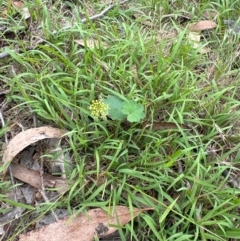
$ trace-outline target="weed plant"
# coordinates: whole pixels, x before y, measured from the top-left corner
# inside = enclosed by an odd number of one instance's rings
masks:
[[[121,240],[162,240],[167,241],[196,240],[234,240],[240,237],[239,221],[240,189],[228,182],[231,174],[239,175],[240,124],[239,119],[239,37],[230,33],[222,23],[224,19],[237,19],[240,14],[240,1],[202,1],[194,3],[190,1],[166,1],[156,0],[131,2],[128,7],[116,7],[102,18],[92,22],[80,23],[78,14],[85,10],[80,4],[58,1],[53,2],[32,0],[26,3],[34,19],[30,26],[34,29],[41,28],[46,41],[28,52],[24,48],[34,37],[30,29],[25,33],[32,36],[27,40],[6,40],[12,46],[23,47],[22,54],[6,49],[11,56],[0,63],[0,77],[5,85],[12,88],[8,99],[29,113],[29,109],[38,116],[39,125],[48,124],[68,131],[69,145],[68,151],[73,161],[73,168],[68,178],[74,181],[70,191],[56,201],[42,204],[24,215],[22,220],[27,226],[28,215],[35,213],[39,217],[51,209],[62,207],[68,208],[70,213],[79,213],[94,207],[104,207],[122,205],[130,207],[153,207],[154,211],[144,213],[120,230]],[[130,122],[126,119],[118,120],[106,115],[106,118],[94,118],[89,107],[93,101],[107,99],[109,95],[121,100],[133,101],[143,107],[144,119],[136,122]],[[211,52],[201,55],[188,40],[187,27],[183,16],[190,16],[192,22],[202,20],[206,11],[217,12],[218,28],[204,33],[202,42],[211,46]],[[173,122],[178,128],[162,128],[154,131],[146,125],[156,122]],[[89,38],[95,38],[102,48],[81,47],[74,40],[83,39],[86,43]],[[133,13],[140,13],[143,19],[151,21],[152,25],[147,26],[133,18]],[[72,14],[76,20],[72,28],[64,30],[64,25],[70,23]],[[93,1],[97,12],[106,7],[98,1]],[[20,224],[15,233],[24,231]],[[182,124],[187,125],[190,129],[183,129]],[[1,184],[6,190],[6,183]],[[1,17],[0,22],[6,21]]]

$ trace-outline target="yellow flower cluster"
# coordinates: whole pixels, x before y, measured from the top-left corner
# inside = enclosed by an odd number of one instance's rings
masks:
[[[107,104],[106,104],[101,100],[93,100],[89,108],[91,112],[91,113],[94,117],[99,118],[105,119],[108,113],[108,109],[109,109]]]

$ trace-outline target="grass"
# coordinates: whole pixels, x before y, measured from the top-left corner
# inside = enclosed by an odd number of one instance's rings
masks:
[[[240,1],[212,1],[206,0],[199,3],[189,3],[189,1],[133,1],[126,7],[116,7],[100,19],[83,24],[75,22],[74,26],[66,30],[62,30],[66,24],[72,22],[72,16],[79,20],[78,10],[82,6],[78,3],[57,1],[53,2],[32,0],[25,3],[29,9],[33,19],[22,40],[19,35],[3,40],[11,49],[17,45],[24,50],[19,54],[9,50],[10,56],[0,62],[0,77],[3,81],[2,86],[12,88],[7,100],[29,114],[29,107],[37,116],[38,126],[48,124],[68,131],[69,143],[68,151],[73,161],[73,169],[68,177],[75,182],[68,193],[49,203],[44,203],[22,215],[22,224],[30,225],[27,220],[32,215],[38,218],[51,209],[58,207],[68,208],[70,213],[86,211],[90,208],[123,205],[131,207],[153,207],[154,211],[144,213],[120,230],[121,240],[162,240],[167,241],[196,240],[235,240],[240,237],[239,220],[240,190],[229,183],[229,173],[239,176],[239,106],[239,37],[230,33],[222,23],[224,19],[236,20],[240,13]],[[154,131],[140,123],[107,119],[94,119],[89,108],[92,100],[105,98],[109,95],[135,101],[143,105],[146,116],[144,120],[151,123],[155,120],[174,123],[179,128],[163,128]],[[210,53],[200,55],[188,39],[186,23],[182,16],[190,16],[192,22],[204,19],[203,15],[206,10],[217,12],[218,28],[202,33],[203,42],[212,48]],[[83,48],[73,40],[95,38],[101,45],[108,44],[108,48]],[[8,28],[21,25],[22,21],[9,5],[9,18],[0,18],[0,24],[9,20]],[[40,27],[46,42],[29,51],[25,50],[34,39],[34,35]],[[106,7],[98,1],[93,1],[92,8],[97,13]],[[20,223],[10,241],[14,239],[18,232],[23,232],[24,228]],[[0,184],[1,188],[6,192],[11,188],[6,182]],[[143,20],[135,20],[132,13],[140,13]],[[180,124],[187,124],[191,130],[183,129]],[[150,26],[143,25],[144,20],[152,21]],[[2,7],[6,5],[7,1],[1,1]]]

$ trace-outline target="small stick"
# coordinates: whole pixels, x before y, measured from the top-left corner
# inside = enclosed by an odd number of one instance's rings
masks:
[[[11,163],[10,163],[8,167],[9,172],[10,176],[11,183],[14,187],[14,176],[13,178]],[[2,112],[3,105],[1,109],[0,107],[0,118],[2,125],[2,129],[5,125],[5,123],[4,118]],[[17,198],[17,194],[16,187],[13,188],[14,200],[16,202],[18,202]],[[4,134],[5,140],[5,144],[8,145],[8,139],[6,133]],[[10,227],[10,225],[9,225],[6,231],[6,233],[9,231]],[[22,220],[22,217],[19,218]],[[3,236],[4,238],[4,235]]]
[[[110,5],[101,12],[98,14],[91,16],[92,17],[82,19],[81,22],[83,23],[87,22],[88,18],[90,20],[95,20],[95,19],[103,17],[108,11],[117,6],[119,5],[117,4],[121,5],[131,0],[125,0],[123,1],[122,1],[119,3],[114,4]]]
[[[14,178],[12,172],[11,163],[8,167],[9,172],[10,174],[11,184],[14,185]],[[0,118],[2,125],[3,128],[5,125],[4,117],[3,116],[1,108],[0,111]],[[16,188],[14,188],[14,199],[17,203],[17,199]],[[5,140],[5,144],[8,145],[8,139],[6,133],[4,134]]]
[[[132,0],[124,0],[120,2],[115,4],[110,5],[101,12],[88,18],[83,18],[81,21],[81,23],[85,23],[89,20],[95,20],[102,17],[109,11],[115,7],[119,5],[122,5],[127,2]],[[27,51],[32,50],[38,45],[43,43],[47,40],[43,39],[41,39],[34,47],[30,47],[26,48]],[[10,54],[9,52],[3,52],[1,53],[0,54],[0,59],[3,59],[11,55]],[[17,53],[23,52],[19,49],[12,49],[14,50],[9,50]],[[60,31],[67,30],[73,27],[74,26],[68,26],[62,29]],[[57,32],[58,31],[53,31],[53,34]]]
[[[45,187],[43,177],[44,172],[43,169],[43,161],[42,152],[41,155],[41,163],[40,161],[41,165],[40,173],[41,185],[41,189],[38,190],[40,193],[45,202],[49,202],[49,200],[45,192]],[[60,221],[59,220],[56,214],[52,209],[51,212],[51,213],[56,222]]]
[[[45,202],[49,202],[49,200],[45,193],[46,192],[41,189],[37,190],[39,191],[41,195]],[[60,221],[59,220],[57,216],[53,210],[51,210],[51,213],[56,222]]]

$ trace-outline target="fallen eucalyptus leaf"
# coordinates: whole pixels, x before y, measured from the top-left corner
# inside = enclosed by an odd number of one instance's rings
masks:
[[[41,177],[39,171],[37,171],[33,170],[21,165],[14,162],[11,163],[11,164],[13,176],[22,181],[23,182],[27,183],[33,187],[40,189],[42,188],[42,182]],[[58,193],[62,194],[69,190],[71,183],[65,178],[49,175],[45,173],[43,173],[43,183],[45,187],[54,188]]]
[[[204,21],[200,21],[196,23],[192,24],[189,25],[188,29],[193,32],[201,32],[202,30],[206,30],[216,28],[217,26],[217,24],[213,21],[206,20]]]
[[[30,233],[20,235],[19,241],[49,241],[47,240],[56,241],[62,240],[73,241],[79,240],[84,241],[93,241],[95,236],[99,238],[110,234],[116,231],[120,226],[124,225],[129,222],[133,218],[137,216],[142,212],[148,210],[154,210],[151,208],[140,209],[134,208],[131,210],[127,207],[121,206],[117,206],[111,209],[107,212],[99,208],[93,209],[85,213],[80,213],[77,217],[73,219],[65,218],[55,223],[49,225],[37,230],[29,232]]]

